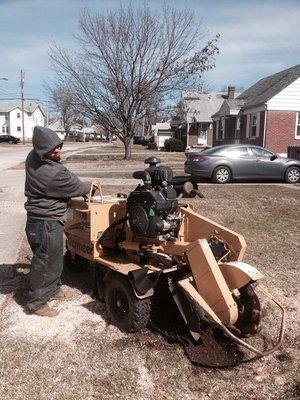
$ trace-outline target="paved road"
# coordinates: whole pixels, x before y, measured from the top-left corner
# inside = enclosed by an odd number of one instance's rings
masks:
[[[24,191],[24,170],[8,169],[17,165],[25,160],[27,155],[31,149],[31,145],[0,145],[0,264],[14,264],[17,258],[20,245],[24,235],[24,229],[26,216],[23,204],[25,200]],[[90,143],[65,143],[63,149],[70,154],[70,150],[76,152],[80,149],[91,147]]]

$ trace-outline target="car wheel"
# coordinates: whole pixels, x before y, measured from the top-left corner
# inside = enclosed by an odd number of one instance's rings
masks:
[[[9,144],[13,144],[13,141],[11,140],[8,141]]]
[[[107,314],[110,321],[122,330],[128,332],[136,332],[146,326],[150,318],[151,302],[150,298],[143,299],[139,299],[135,296],[128,278],[115,274],[106,284],[105,299]]]
[[[299,168],[294,166],[287,169],[285,175],[285,182],[288,183],[298,183],[300,180],[300,170]]]
[[[221,184],[229,183],[231,179],[231,172],[229,168],[224,166],[219,166],[214,170],[212,178],[214,183]]]

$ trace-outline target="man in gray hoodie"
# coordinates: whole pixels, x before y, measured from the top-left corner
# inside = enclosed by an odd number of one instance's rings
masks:
[[[27,238],[33,253],[29,278],[29,292],[27,308],[30,312],[38,315],[51,317],[58,314],[58,310],[49,306],[47,302],[54,298],[64,298],[64,293],[61,287],[61,275],[63,268],[63,224],[68,205],[68,201],[71,197],[84,196],[91,190],[91,182],[83,182],[60,163],[60,154],[63,143],[55,132],[45,127],[35,126],[33,136],[33,149],[28,155],[26,161],[26,177],[25,188],[27,219],[26,230]]]

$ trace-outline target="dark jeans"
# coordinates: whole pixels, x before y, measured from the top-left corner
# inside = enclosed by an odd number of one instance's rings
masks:
[[[27,238],[33,253],[29,277],[29,293],[27,307],[29,311],[35,311],[45,304],[57,291],[61,285],[61,276],[63,268],[63,226],[61,222],[55,220],[43,219],[38,219],[27,216],[26,232]]]

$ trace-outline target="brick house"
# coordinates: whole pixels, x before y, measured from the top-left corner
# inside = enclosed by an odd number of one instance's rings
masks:
[[[183,119],[182,123],[177,127],[175,136],[183,142],[187,147],[192,146],[205,146],[207,145],[212,146],[213,138],[213,121],[211,115],[218,111],[224,100],[228,98],[228,93],[215,93],[193,92],[182,92],[182,96],[180,102],[181,112]]]
[[[224,100],[220,108],[216,113],[212,115],[213,123],[213,145],[240,143],[244,144],[249,143],[265,147],[277,153],[286,154],[288,146],[300,146],[300,64],[262,79],[235,98],[234,97],[234,88],[228,99]]]

